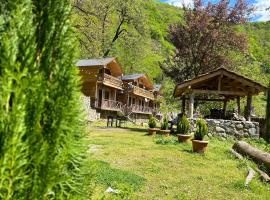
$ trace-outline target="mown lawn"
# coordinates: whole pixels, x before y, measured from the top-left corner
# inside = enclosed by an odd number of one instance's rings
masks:
[[[207,153],[204,155],[196,154],[191,152],[191,143],[185,144],[178,144],[175,137],[164,138],[147,136],[145,130],[141,129],[136,130],[120,129],[91,129],[89,132],[89,170],[91,173],[91,182],[89,186],[89,199],[197,199],[195,200],[225,199],[231,200],[236,199],[246,200],[251,199],[270,199],[270,189],[269,185],[262,183],[258,177],[252,180],[249,188],[244,188],[244,183],[247,171],[247,164],[252,165],[251,161],[240,161],[235,159],[227,150],[231,147],[233,143],[228,141],[221,141],[217,139],[211,139]],[[105,191],[109,186],[120,191],[117,195],[105,193]]]

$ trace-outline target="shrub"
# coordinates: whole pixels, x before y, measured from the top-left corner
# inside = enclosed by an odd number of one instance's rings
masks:
[[[155,118],[152,116],[149,118],[148,126],[149,124],[149,128],[156,128],[157,125],[156,122]]]
[[[85,156],[85,151],[83,143],[83,126],[79,99],[80,83],[77,69],[74,63],[77,50],[75,46],[76,42],[73,31],[70,18],[71,7],[69,0],[40,0],[36,1],[28,0],[8,0],[0,4],[0,53],[0,103],[1,107],[0,126],[0,199],[10,200],[15,199],[70,199],[74,195],[81,194],[83,176],[81,169]]]
[[[161,130],[168,130],[169,128],[168,118],[166,117],[164,117],[163,122],[161,124]]]
[[[177,133],[182,134],[187,134],[190,128],[190,124],[186,116],[184,115],[183,115],[180,120],[178,124],[177,125]]]
[[[194,135],[194,139],[197,140],[203,140],[204,136],[207,135],[208,131],[208,128],[206,122],[202,119],[198,119],[196,123],[196,130]]]

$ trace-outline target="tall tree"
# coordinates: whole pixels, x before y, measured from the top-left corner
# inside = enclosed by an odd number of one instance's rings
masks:
[[[118,0],[87,0],[85,1],[74,1],[73,4],[75,16],[76,16],[75,25],[78,31],[78,38],[81,45],[82,53],[90,57],[107,57],[116,43],[119,39],[124,38],[130,33],[130,29],[134,28],[138,32],[143,34],[144,29],[141,22],[142,22],[142,0],[128,0],[124,1]]]
[[[182,82],[183,80],[192,78],[219,67],[226,67],[228,68],[232,66],[230,55],[246,52],[247,46],[246,38],[244,34],[236,32],[235,26],[247,22],[247,16],[251,13],[252,9],[247,4],[244,0],[237,0],[233,6],[230,6],[230,0],[222,0],[215,4],[211,3],[204,5],[201,0],[195,0],[193,9],[185,7],[184,6],[183,21],[170,26],[169,31],[169,39],[175,47],[175,54],[164,63],[161,67],[166,75],[172,78],[177,82]]]
[[[70,23],[70,15],[71,7],[68,0],[8,0],[0,4],[0,88],[0,103],[1,107],[0,120],[0,199],[65,199],[76,193],[81,186],[80,167],[82,155],[82,149],[77,146],[82,146],[82,128],[79,114],[80,110],[79,101],[79,83],[77,70],[74,64],[74,48],[76,43]]]

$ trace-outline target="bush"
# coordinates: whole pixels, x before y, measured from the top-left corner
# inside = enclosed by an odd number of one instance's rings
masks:
[[[80,80],[77,69],[74,63],[77,50],[75,45],[76,41],[70,18],[71,6],[69,0],[41,0],[37,1],[27,0],[8,0],[0,4],[0,50],[1,54],[0,59],[0,114],[0,199],[10,200],[15,199],[69,199],[73,196],[81,194],[83,175],[81,168],[84,161],[86,150],[83,140],[83,119],[80,115],[81,111],[79,99],[80,89]]]
[[[163,122],[161,124],[161,130],[168,130],[169,128],[168,118],[166,117],[164,117]]]
[[[156,122],[155,118],[152,116],[149,118],[148,126],[149,124],[149,128],[156,128],[157,125]]]
[[[177,133],[182,134],[187,134],[190,128],[190,124],[189,121],[185,115],[183,115],[180,120],[178,124],[177,125]]]
[[[206,122],[202,119],[198,119],[196,123],[196,130],[194,135],[194,139],[197,140],[203,140],[204,136],[207,135],[208,131],[208,128]]]

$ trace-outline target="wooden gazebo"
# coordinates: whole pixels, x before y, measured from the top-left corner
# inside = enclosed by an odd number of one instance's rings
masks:
[[[266,87],[250,79],[228,70],[224,68],[219,68],[215,70],[205,74],[199,76],[193,79],[185,81],[175,87],[174,94],[173,94],[175,98],[180,97],[182,101],[182,112],[185,112],[185,108],[186,102],[189,98],[189,117],[193,119],[194,105],[194,100],[209,101],[224,101],[223,108],[225,114],[228,100],[237,100],[238,109],[238,113],[240,113],[240,97],[247,97],[247,103],[245,113],[245,118],[250,121],[251,112],[252,96],[257,95],[261,92],[266,92]],[[209,98],[208,95],[213,95],[219,98]]]

